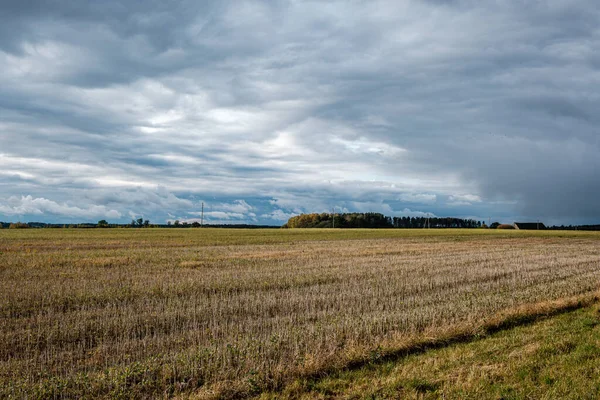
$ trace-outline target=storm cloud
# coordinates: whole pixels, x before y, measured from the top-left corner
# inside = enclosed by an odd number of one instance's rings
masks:
[[[599,223],[600,113],[600,12],[593,1],[507,1],[501,2],[451,1],[224,1],[130,2],[30,1],[0,4],[0,211],[0,220],[75,221],[106,219],[120,223],[141,215],[156,222],[198,219],[203,202],[207,222],[278,224],[297,212],[378,211],[390,215],[438,215],[500,220],[542,219],[548,223]]]

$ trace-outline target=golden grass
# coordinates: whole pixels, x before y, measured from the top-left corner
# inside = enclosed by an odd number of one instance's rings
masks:
[[[0,234],[0,397],[150,397],[192,394],[196,397],[231,397],[280,388],[295,377],[306,376],[379,357],[423,340],[447,338],[461,332],[473,332],[513,318],[508,310],[518,319],[540,311],[539,302],[555,307],[554,301],[589,294],[597,290],[600,276],[600,235],[588,233],[529,233],[510,231],[360,231],[262,231],[209,229],[123,230],[3,230]],[[535,302],[535,309],[518,308]]]

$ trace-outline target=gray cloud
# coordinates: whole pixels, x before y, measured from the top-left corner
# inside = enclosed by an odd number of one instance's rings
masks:
[[[600,140],[597,130],[599,48],[598,13],[592,2],[533,2],[415,1],[338,2],[246,1],[222,2],[120,2],[26,1],[0,5],[0,172],[0,220],[19,216],[51,220],[104,216],[126,221],[132,213],[157,220],[197,218],[201,202],[212,205],[215,221],[277,223],[298,212],[327,211],[334,206],[350,211],[379,211],[396,215],[431,212],[440,215],[509,218],[543,218],[551,222],[598,222],[600,212],[594,201],[600,193],[598,176]]]

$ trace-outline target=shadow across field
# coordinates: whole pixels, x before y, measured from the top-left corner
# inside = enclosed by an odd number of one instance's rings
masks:
[[[473,331],[472,327],[462,331],[458,327],[456,333],[436,338],[418,340],[401,348],[386,351],[380,350],[375,350],[370,358],[350,361],[343,369],[347,371],[358,370],[370,364],[380,364],[397,361],[412,355],[416,355],[457,344],[469,343],[503,331],[533,324],[541,320],[593,305],[600,300],[600,293],[585,296],[552,302],[547,302],[531,305],[497,315]],[[335,369],[325,370],[306,375],[305,379],[312,380],[317,380],[336,371]]]
[[[556,398],[573,399],[600,397],[600,377],[598,366],[600,359],[600,310],[597,295],[553,305],[543,305],[543,312],[527,314],[519,313],[489,325],[483,334],[457,336],[444,341],[434,340],[382,356],[376,360],[351,365],[347,368],[299,379],[277,392],[262,393],[260,400],[289,399],[465,399],[500,398],[505,399]]]

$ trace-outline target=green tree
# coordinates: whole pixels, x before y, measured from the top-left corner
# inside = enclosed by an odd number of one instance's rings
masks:
[[[107,221],[103,219],[103,220],[98,221],[97,227],[98,226],[100,228],[105,228],[109,226],[107,225],[109,225]]]

